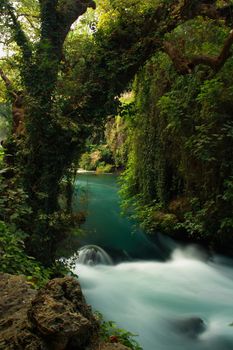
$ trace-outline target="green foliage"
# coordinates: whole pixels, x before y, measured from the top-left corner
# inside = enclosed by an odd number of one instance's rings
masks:
[[[84,169],[88,171],[94,170],[95,168],[96,167],[92,164],[92,160],[90,154],[88,152],[84,152],[86,153],[83,153],[80,160],[79,165],[82,169]]]
[[[129,129],[131,116],[133,115],[132,111],[134,107],[133,101],[131,104],[127,104],[121,103],[119,110],[119,115],[113,118],[109,118],[105,126],[105,135],[106,141],[112,153],[112,157],[113,157],[116,168],[124,168],[127,162],[128,152],[127,133]]]
[[[129,149],[128,162],[126,169],[121,178],[121,193],[123,200],[122,208],[132,217],[138,221],[148,233],[163,232],[182,239],[189,239],[193,241],[201,241],[223,252],[231,254],[230,249],[233,243],[232,226],[232,207],[233,203],[232,192],[233,161],[232,154],[233,141],[232,134],[232,93],[233,79],[226,73],[232,70],[232,63],[229,59],[219,73],[211,76],[208,68],[200,67],[191,75],[180,76],[175,72],[169,59],[163,53],[157,53],[144,67],[137,75],[133,88],[135,95],[135,108],[131,116],[132,122],[127,129]],[[213,32],[214,22],[207,23],[200,18],[191,22],[189,28],[185,25],[169,35],[169,41],[175,40],[178,45],[183,45],[182,38],[186,37],[185,46],[185,50],[190,53],[198,49],[196,45],[200,46],[200,40],[203,54],[211,54],[217,52],[226,28],[222,27]],[[203,25],[207,26],[203,37]],[[205,45],[208,39],[209,45]]]
[[[27,204],[27,200],[28,196],[27,195],[22,187],[18,186],[18,178],[13,178],[6,183],[4,176],[0,176],[0,195],[1,193],[0,201],[0,205],[1,211],[0,216],[1,220],[3,220],[15,225],[18,227],[23,227],[28,222],[28,218],[32,212],[31,208]],[[2,169],[4,175],[13,171],[13,169]]]
[[[0,145],[0,164],[2,164],[4,156],[4,151],[2,147]]]
[[[4,176],[0,185],[1,196],[1,218],[28,233],[27,250],[47,265],[52,264],[57,241],[61,241],[70,232],[69,227],[74,221],[61,206],[59,200],[62,194],[62,180],[69,177],[70,169],[76,166],[85,148],[85,141],[103,126],[103,119],[110,115],[110,123],[106,135],[108,147],[102,144],[98,149],[87,150],[79,164],[86,168],[97,168],[101,171],[109,170],[111,164],[121,167],[128,163],[123,177],[126,181],[122,189],[128,207],[135,201],[139,218],[146,222],[146,226],[169,231],[177,219],[189,232],[196,230],[188,228],[193,217],[197,218],[196,231],[207,230],[217,233],[230,232],[230,209],[232,204],[229,181],[232,175],[232,75],[233,61],[228,59],[222,70],[213,77],[210,69],[202,66],[195,69],[193,75],[177,76],[168,57],[161,52],[163,39],[171,41],[189,57],[199,54],[206,55],[216,55],[222,47],[223,41],[229,31],[224,22],[200,17],[187,21],[197,1],[188,9],[182,2],[150,0],[108,0],[98,1],[96,14],[89,12],[77,22],[80,13],[77,1],[4,1],[0,5],[1,11],[0,28],[3,32],[3,40],[13,52],[3,59],[3,71],[9,71],[14,87],[5,87],[1,93],[1,105],[10,100],[16,110],[14,117],[23,112],[23,134],[15,132],[8,141],[4,159]],[[125,102],[121,92],[133,89],[135,99]],[[200,209],[192,209],[193,198],[198,198]],[[67,207],[71,208],[71,195],[67,201]],[[21,105],[17,105],[19,96],[23,97]],[[177,203],[181,197],[185,199],[182,205]],[[133,88],[131,83],[137,73]],[[216,202],[216,208],[208,204]],[[67,186],[67,194],[71,192]]]
[[[96,170],[97,173],[111,173],[113,169],[113,165],[109,164],[105,164],[105,162],[100,162],[97,167]]]
[[[142,348],[137,342],[134,338],[136,335],[124,329],[118,328],[115,322],[111,321],[105,321],[104,322],[103,317],[99,312],[97,313],[96,311],[96,315],[100,323],[100,337],[101,337],[103,341],[115,343],[120,343],[128,347],[133,350],[142,350]]]
[[[98,139],[96,139],[95,134],[90,137],[86,147],[86,152],[82,154],[79,164],[80,167],[86,170],[95,170],[98,172],[110,172],[116,169],[121,169],[126,165],[128,148],[127,143],[127,129],[131,122],[132,111],[134,110],[133,93],[125,93],[121,98],[121,102],[118,108],[119,115],[113,117],[109,117],[104,127],[104,135]],[[99,134],[101,135],[102,130],[99,130]]]
[[[16,229],[14,225],[7,225],[2,221],[0,221],[0,271],[12,274],[21,274],[25,275],[30,283],[35,286],[38,287],[46,283],[50,276],[51,272],[50,270],[46,269],[41,265],[32,257],[26,255],[25,250],[24,242],[26,238],[25,233]]]
[[[114,165],[112,157],[112,154],[110,150],[106,144],[102,144],[98,145],[88,144],[86,150],[88,150],[84,153],[82,155],[79,162],[79,167],[86,170],[90,171],[91,170],[95,170],[98,172],[110,172],[114,169]]]

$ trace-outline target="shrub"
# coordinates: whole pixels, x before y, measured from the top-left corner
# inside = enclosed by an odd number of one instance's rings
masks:
[[[25,233],[21,231],[15,229],[14,226],[10,226],[6,224],[2,221],[0,221],[0,271],[5,273],[16,274],[22,274],[26,276],[28,280],[36,287],[43,285],[48,279],[50,275],[50,270],[46,269],[33,258],[27,255],[24,250],[24,241],[26,237]]]
[[[133,350],[142,350],[142,348],[137,342],[134,338],[136,335],[124,329],[118,328],[115,322],[111,321],[104,321],[101,313],[97,312],[96,315],[98,319],[100,322],[100,335],[103,340],[103,341],[115,343],[120,343],[128,347]]]

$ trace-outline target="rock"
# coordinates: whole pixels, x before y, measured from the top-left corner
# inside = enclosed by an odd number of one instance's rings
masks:
[[[104,342],[106,343],[100,342],[100,343],[98,342],[95,346],[87,349],[88,350],[131,350],[128,347],[120,343],[114,343]]]
[[[103,346],[99,349],[104,350],[129,350],[129,348],[119,343],[105,343],[107,344],[103,344]]]
[[[176,331],[180,333],[182,333],[188,337],[192,338],[196,338],[199,334],[203,333],[206,329],[207,328],[203,320],[199,317],[187,317],[189,318],[185,318],[172,321],[171,324],[172,328]]]
[[[83,350],[92,343],[92,339],[98,332],[98,324],[89,307],[86,303],[79,284],[77,280],[71,277],[58,278],[50,281],[47,285],[38,292],[32,289],[23,276],[14,276],[6,274],[0,274],[0,350]]]
[[[28,309],[31,307],[31,302],[36,295],[36,291],[32,289],[23,276],[14,276],[7,274],[0,274],[0,349],[4,350],[23,349],[27,350],[32,349],[43,349],[44,343],[37,336],[29,331],[30,327],[30,323],[27,316]]]
[[[70,349],[83,350],[90,340],[94,332],[98,330],[98,324],[91,311],[87,305],[84,298],[78,281],[71,277],[65,277],[52,280],[41,290],[32,302],[32,306],[29,312],[30,319],[37,331],[42,336],[47,338],[50,345],[56,350]]]

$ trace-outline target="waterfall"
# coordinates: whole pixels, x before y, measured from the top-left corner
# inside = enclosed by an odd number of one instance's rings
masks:
[[[100,264],[105,265],[112,265],[113,263],[111,257],[100,247],[96,245],[84,245],[78,252],[78,257],[77,262],[78,264],[91,265],[96,265]]]

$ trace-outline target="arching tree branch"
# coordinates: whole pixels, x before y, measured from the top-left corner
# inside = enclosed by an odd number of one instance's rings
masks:
[[[96,6],[94,0],[40,0],[41,14],[41,40],[49,42],[55,49],[57,55],[61,58],[62,48],[63,44],[72,24],[83,14],[85,13],[88,7],[95,9]]]
[[[230,13],[231,7],[223,9],[218,9],[215,1],[182,0],[178,1],[174,1],[164,2],[155,8],[151,8],[136,20],[122,17],[118,28],[114,28],[108,36],[107,42],[102,42],[104,44],[103,56],[94,55],[87,59],[87,67],[79,77],[79,84],[87,87],[83,96],[76,96],[75,93],[69,98],[64,112],[70,115],[74,115],[81,120],[85,120],[96,118],[96,124],[101,118],[99,117],[113,112],[115,105],[115,96],[119,96],[126,86],[133,78],[138,71],[151,56],[157,51],[165,50],[172,59],[178,71],[182,74],[190,73],[194,67],[193,64],[200,64],[200,56],[196,57],[193,63],[171,43],[164,43],[163,39],[167,33],[171,32],[178,26],[183,24],[187,21],[200,15],[200,10],[203,15],[220,20],[225,20]],[[219,63],[215,62],[214,69],[219,69],[223,65],[230,50],[231,44],[231,33],[230,38],[227,39],[223,49],[218,57],[214,57]],[[112,48],[110,52],[106,53],[106,47]],[[110,69],[108,63],[109,61],[113,62]],[[98,44],[101,48],[101,35]],[[211,65],[212,61],[208,58],[207,62]],[[97,30],[96,37],[97,42],[99,35]],[[206,59],[202,55],[202,62]],[[77,100],[80,102],[77,107]],[[86,84],[87,81],[91,83]]]
[[[58,2],[58,7],[57,9],[60,14],[63,18],[63,21],[70,27],[75,20],[80,16],[85,13],[88,7],[95,9],[96,5],[94,1],[92,0],[62,0]]]
[[[233,4],[230,4],[220,7],[217,5],[217,1],[211,0],[198,1],[188,0],[181,0],[173,6],[172,15],[176,20],[180,18],[186,20],[200,16],[207,17],[211,19],[217,20],[221,19],[221,18],[225,20],[226,24],[232,24],[233,16]]]
[[[222,49],[219,55],[214,57],[215,56],[207,56],[205,55],[195,56],[191,58],[187,58],[177,47],[175,47],[173,43],[169,42],[164,42],[163,47],[164,52],[166,52],[171,59],[177,71],[181,74],[187,74],[191,73],[196,66],[202,64],[210,67],[214,72],[218,72],[222,67],[231,54],[231,48],[233,44],[233,31],[232,29],[225,41]]]

